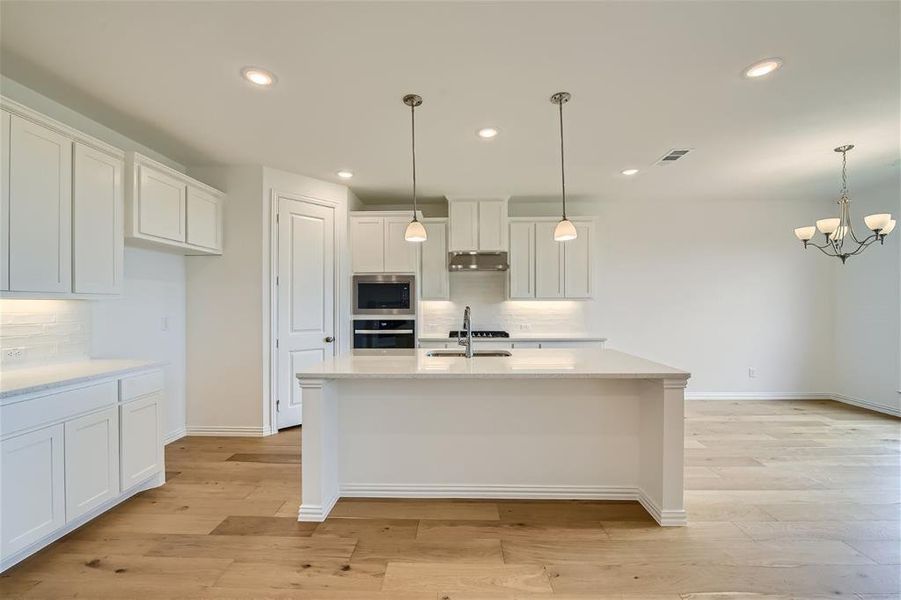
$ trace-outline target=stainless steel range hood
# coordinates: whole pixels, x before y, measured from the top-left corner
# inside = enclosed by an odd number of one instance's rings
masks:
[[[507,252],[501,251],[490,252],[478,251],[454,251],[448,253],[448,267],[451,272],[486,271],[505,271],[509,268]]]

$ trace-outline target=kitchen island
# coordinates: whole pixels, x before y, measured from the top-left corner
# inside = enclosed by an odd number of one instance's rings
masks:
[[[660,525],[685,525],[683,501],[683,433],[684,391],[690,373],[614,350],[594,349],[513,349],[508,356],[469,358],[433,355],[436,351],[410,350],[368,355],[341,354],[296,374],[302,390],[303,413],[301,521],[323,521],[340,497],[581,499],[638,500]]]

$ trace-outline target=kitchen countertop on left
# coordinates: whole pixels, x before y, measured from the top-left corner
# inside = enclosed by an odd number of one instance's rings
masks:
[[[0,378],[0,399],[88,381],[101,378],[116,377],[143,370],[163,366],[165,362],[127,359],[84,359],[76,361],[48,364],[39,366],[4,369]]]

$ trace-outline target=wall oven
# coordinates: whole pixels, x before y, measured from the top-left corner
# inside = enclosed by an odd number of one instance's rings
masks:
[[[415,320],[380,320],[358,319],[353,321],[353,349],[376,349],[415,348]]]
[[[415,277],[408,275],[373,274],[371,275],[354,275],[353,280],[353,315],[415,315]]]

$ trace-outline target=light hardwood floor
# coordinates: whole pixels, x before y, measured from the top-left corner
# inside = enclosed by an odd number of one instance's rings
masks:
[[[342,500],[324,524],[298,523],[300,430],[293,430],[268,438],[186,438],[167,446],[168,484],[143,493],[0,576],[0,594],[5,598],[251,598],[445,600],[548,597],[560,600],[611,598],[899,598],[901,527],[899,523],[899,420],[826,401],[718,402],[688,402],[686,434],[686,499],[690,525],[684,528],[659,528],[636,503],[587,502]]]

